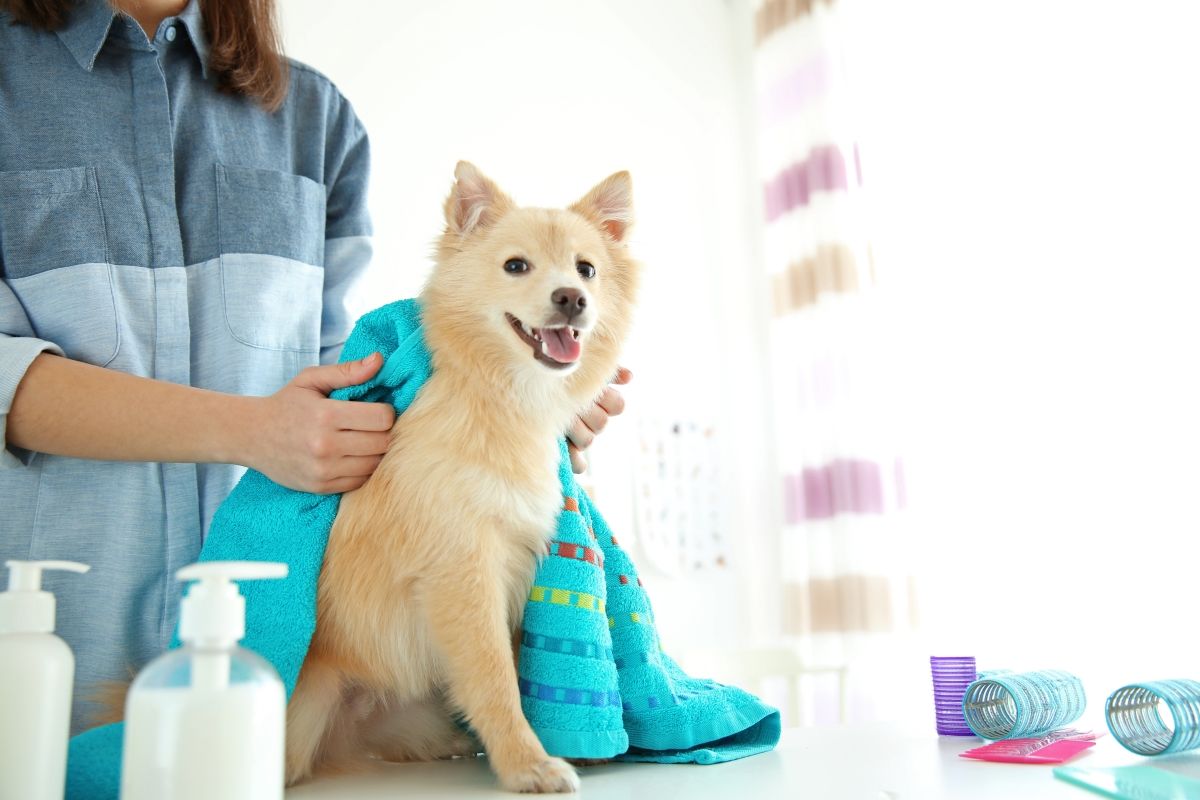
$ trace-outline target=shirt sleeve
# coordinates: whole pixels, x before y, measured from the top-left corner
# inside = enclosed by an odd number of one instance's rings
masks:
[[[347,100],[336,92],[329,126],[325,176],[327,191],[325,266],[321,336],[321,363],[333,363],[337,360],[354,322],[347,304],[348,294],[365,270],[372,256],[372,228],[367,207],[367,195],[370,164],[369,143],[365,129]]]
[[[0,279],[0,469],[18,468],[28,464],[32,454],[28,451],[9,444],[7,440],[7,429],[8,417],[17,388],[31,362],[42,352],[48,352],[63,356],[63,351],[56,344],[36,337],[26,313],[6,280]]]

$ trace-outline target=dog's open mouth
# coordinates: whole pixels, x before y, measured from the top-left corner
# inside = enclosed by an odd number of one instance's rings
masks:
[[[512,328],[533,351],[534,358],[552,368],[565,368],[578,361],[581,351],[581,345],[579,341],[580,331],[569,326],[530,328],[512,314],[506,312],[506,317]]]

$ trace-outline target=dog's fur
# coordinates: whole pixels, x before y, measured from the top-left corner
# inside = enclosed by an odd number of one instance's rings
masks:
[[[619,350],[630,326],[639,269],[627,252],[626,237],[631,221],[631,187],[628,173],[613,174],[567,210],[519,208],[471,164],[462,162],[444,209],[447,225],[438,245],[436,266],[422,294],[422,319],[435,370],[410,408],[395,421],[387,454],[367,484],[342,498],[319,579],[317,628],[288,708],[287,777],[289,785],[314,774],[351,767],[370,757],[388,760],[424,760],[478,752],[481,746],[455,722],[469,722],[505,789],[532,792],[574,791],[580,783],[570,764],[547,754],[522,714],[512,648],[538,559],[543,555],[563,502],[559,487],[557,439],[615,374]],[[506,314],[524,321],[527,331],[571,324],[583,349],[575,365],[559,369],[539,359]],[[583,291],[587,309],[569,321],[551,295],[563,288]],[[529,271],[512,275],[504,265],[512,258],[527,261]],[[595,266],[596,276],[586,279],[576,265],[583,260]]]

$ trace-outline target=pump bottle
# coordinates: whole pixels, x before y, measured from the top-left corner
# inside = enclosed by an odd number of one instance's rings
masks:
[[[179,581],[195,581],[182,601],[178,636],[184,645],[149,663],[133,682],[126,706],[121,788],[121,800],[279,800],[283,799],[285,694],[282,682],[271,664],[252,652],[236,645],[245,635],[245,601],[233,580],[286,578],[287,566],[279,562],[197,562],[177,572]]]
[[[65,770],[75,663],[69,646],[53,633],[55,626],[55,596],[41,589],[41,571],[50,569],[88,572],[89,566],[66,561],[8,561],[8,590],[0,595],[0,799],[61,800],[65,790]]]

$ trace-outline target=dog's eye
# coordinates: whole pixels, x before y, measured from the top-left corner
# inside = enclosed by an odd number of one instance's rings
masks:
[[[507,273],[516,274],[527,272],[529,270],[529,266],[525,260],[513,258],[505,262],[504,269]]]
[[[586,261],[580,261],[576,264],[578,273],[584,278],[589,279],[594,278],[596,274],[596,269],[592,264]]]

